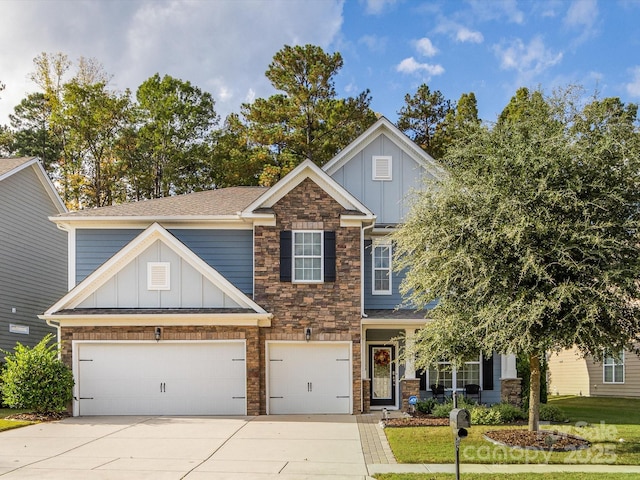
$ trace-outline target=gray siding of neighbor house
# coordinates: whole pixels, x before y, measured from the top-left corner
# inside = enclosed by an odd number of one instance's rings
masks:
[[[13,350],[17,342],[31,346],[35,345],[48,333],[55,333],[55,329],[49,327],[37,317],[67,292],[66,276],[67,264],[67,234],[56,227],[48,218],[59,213],[33,168],[28,167],[0,181],[0,349]],[[29,334],[10,333],[11,324],[29,328]]]
[[[253,235],[252,230],[176,229],[170,231],[175,237],[245,294],[251,295],[253,291]],[[142,230],[130,229],[78,229],[76,233],[76,283],[80,282],[142,232]]]
[[[429,174],[416,160],[392,141],[386,135],[381,134],[363,149],[357,153],[331,176],[373,212],[377,215],[377,224],[396,224],[401,222],[408,212],[408,196],[410,192],[422,186],[424,176]],[[384,181],[372,179],[372,156],[392,156],[392,181]]]

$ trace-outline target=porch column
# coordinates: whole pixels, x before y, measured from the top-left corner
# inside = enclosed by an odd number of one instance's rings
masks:
[[[414,359],[414,355],[407,355],[405,359],[405,370],[404,379],[416,379],[415,363]],[[414,344],[415,328],[406,328],[405,331],[405,352],[412,352],[414,348]]]
[[[515,354],[501,354],[501,379],[513,379],[518,378],[516,366],[516,358]]]

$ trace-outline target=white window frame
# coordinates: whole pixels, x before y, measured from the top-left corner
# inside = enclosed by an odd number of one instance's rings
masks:
[[[324,231],[320,230],[294,230],[292,233],[292,283],[324,283]],[[320,234],[320,255],[296,255],[296,237],[302,234]],[[312,259],[319,258],[320,262],[320,272],[319,279],[298,279],[296,276],[296,259]]]
[[[372,179],[378,181],[392,181],[392,156],[372,156]],[[379,165],[378,161],[385,161],[387,166],[387,172],[380,172]]]
[[[392,242],[389,240],[378,240],[372,242],[371,258],[372,262],[372,295],[392,295]],[[388,268],[376,268],[376,248],[388,248]],[[376,289],[376,271],[388,271],[388,288],[381,290]]]
[[[459,369],[453,368],[451,362],[447,361],[440,361],[437,366],[441,366],[440,371],[445,371],[451,378],[451,386],[446,385],[445,390],[451,391],[455,390],[458,391],[464,389],[464,385],[458,387],[458,377]],[[483,376],[482,367],[482,355],[479,355],[476,359],[464,362],[464,364],[478,364],[478,384],[482,389],[482,380]],[[431,374],[432,370],[436,370],[438,369],[428,368],[427,388],[431,386],[429,385],[435,384],[437,379],[432,379]]]
[[[624,351],[623,350],[619,352],[619,355],[612,354],[609,352],[605,351],[603,355],[603,384],[624,384],[626,372]],[[620,367],[618,366],[622,366],[622,381],[616,381],[616,367]],[[612,381],[606,381],[606,372],[609,367],[612,371]]]
[[[152,291],[163,291],[170,290],[170,262],[147,262],[147,290]],[[164,275],[164,282],[158,284],[158,273]]]

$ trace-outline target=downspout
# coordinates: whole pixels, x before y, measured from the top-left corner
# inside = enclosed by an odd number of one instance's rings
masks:
[[[374,228],[374,222],[372,224],[361,228],[361,303],[361,318],[366,318],[364,302],[364,281],[365,269],[364,265],[365,253],[364,243],[365,237],[365,230]],[[360,387],[361,391],[360,394],[361,406],[360,411],[363,412],[364,408],[363,396],[364,396],[363,380],[366,372],[365,368],[366,362],[366,342],[364,336],[364,330],[361,320],[360,325],[361,363],[361,378]]]

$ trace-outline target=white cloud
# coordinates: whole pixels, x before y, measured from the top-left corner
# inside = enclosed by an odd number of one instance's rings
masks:
[[[259,97],[271,95],[274,90],[264,74],[274,54],[285,45],[308,44],[318,45],[328,50],[341,32],[343,0],[324,0],[320,2],[292,2],[288,0],[271,0],[267,2],[211,1],[169,0],[111,0],[107,2],[72,0],[39,1],[3,0],[0,18],[0,44],[7,46],[0,57],[0,79],[7,86],[0,100],[0,124],[27,93],[38,88],[26,78],[33,69],[32,59],[42,52],[64,52],[75,62],[79,56],[94,57],[103,64],[107,73],[113,75],[112,85],[121,91],[127,88],[134,90],[145,80],[157,72],[190,81],[194,85],[213,94],[216,101],[216,110],[222,117],[237,109],[251,90]]]
[[[564,24],[571,29],[580,31],[579,36],[574,40],[573,45],[576,46],[581,44],[588,39],[596,35],[597,31],[596,27],[599,14],[597,0],[574,0],[570,6],[564,19]]]
[[[443,74],[445,70],[442,66],[438,64],[434,65],[426,63],[420,63],[415,60],[414,57],[410,57],[403,60],[397,65],[396,70],[401,73],[409,74],[424,73],[429,77]]]
[[[557,64],[562,60],[563,56],[562,52],[554,52],[545,47],[542,37],[538,36],[533,38],[529,44],[524,44],[522,40],[516,38],[510,45],[494,45],[494,51],[500,60],[501,68],[507,70],[514,70],[526,77],[536,75]]]
[[[395,4],[397,0],[366,0],[366,7],[365,11],[367,14],[378,15],[384,11],[386,7]]]
[[[633,78],[630,82],[626,84],[626,89],[629,95],[633,97],[640,97],[640,66],[637,66],[631,70]]]
[[[491,1],[483,0],[468,0],[473,10],[474,17],[481,21],[494,20],[506,17],[509,22],[519,24],[524,23],[524,13],[519,10],[516,0],[495,0]]]
[[[441,33],[449,36],[459,43],[481,43],[484,41],[484,37],[481,32],[472,30],[462,25],[452,21],[442,19],[438,22],[438,26],[435,28],[436,33]]]
[[[433,57],[438,53],[438,49],[434,46],[429,38],[425,37],[416,41],[415,44],[416,50],[422,55],[428,57]]]

